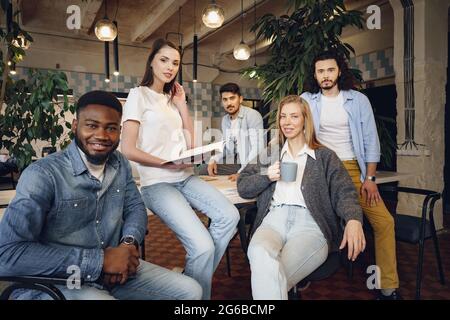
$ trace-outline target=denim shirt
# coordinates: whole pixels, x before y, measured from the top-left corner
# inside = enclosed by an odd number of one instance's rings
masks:
[[[237,152],[241,166],[240,170],[238,172],[240,173],[251,160],[255,159],[258,154],[264,149],[264,141],[263,120],[261,114],[255,110],[241,105],[237,119],[238,122],[236,126],[237,134],[237,147],[235,151],[232,141],[225,141],[225,150],[224,154],[220,154],[212,158],[218,163],[222,163],[223,157],[228,159],[233,158],[236,151]],[[225,139],[230,136],[230,131],[232,126],[231,117],[227,114],[222,119],[222,133]]]
[[[380,160],[380,147],[376,125],[372,108],[369,99],[363,94],[354,90],[342,90],[344,101],[344,108],[348,114],[351,137],[353,147],[361,173],[361,181],[364,181],[367,172],[366,163],[378,163]],[[322,107],[321,102],[321,93],[312,93],[306,92],[301,95],[309,104],[313,117],[316,134],[319,132],[321,111]]]
[[[16,195],[6,210],[0,225],[0,276],[40,275],[68,277],[68,266],[78,266],[81,278],[88,282],[97,280],[102,270],[105,248],[118,246],[121,235],[133,235],[139,243],[143,240],[147,226],[147,216],[145,207],[133,179],[129,162],[117,151],[110,155],[106,163],[104,178],[102,183],[90,174],[82,160],[74,140],[65,150],[50,155],[30,165],[22,174],[17,186]]]

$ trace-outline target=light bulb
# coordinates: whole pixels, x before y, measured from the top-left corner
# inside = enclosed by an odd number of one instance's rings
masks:
[[[234,58],[237,60],[248,60],[251,54],[251,51],[249,46],[242,41],[240,43],[234,47],[233,54]]]
[[[115,25],[110,21],[107,19],[102,19],[97,22],[95,26],[95,33],[98,39],[102,41],[112,41],[116,38],[117,34],[117,29]]]
[[[205,25],[210,28],[217,28],[221,26],[223,24],[224,20],[224,13],[223,9],[219,6],[213,3],[210,3],[203,11],[202,16],[202,20]]]
[[[111,82],[110,81],[110,79],[109,78],[105,78],[104,82],[105,81],[107,83]]]
[[[113,74],[115,76],[119,76],[120,72],[119,74],[119,71],[114,71]]]
[[[12,41],[12,44],[16,47],[23,48],[21,49],[27,50],[30,46],[31,43],[21,34],[17,36],[17,38]]]

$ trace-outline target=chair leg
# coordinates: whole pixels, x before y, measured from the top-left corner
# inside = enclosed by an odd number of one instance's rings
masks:
[[[300,300],[299,292],[298,292],[297,288],[297,284],[292,287],[292,288],[288,293],[288,300]]]
[[[145,256],[145,238],[142,242],[141,247],[141,259],[145,261],[146,257]]]
[[[348,271],[347,269],[348,274],[347,275],[349,280],[352,280],[353,278],[353,269],[354,265],[352,260],[351,262],[349,259],[348,264]]]
[[[243,214],[241,214],[241,216],[237,226],[238,229],[241,246],[244,253],[246,256],[248,247],[247,238],[245,224],[245,213]]]
[[[228,276],[231,277],[231,267],[229,251],[229,247],[228,246],[226,250],[226,254],[227,270]]]
[[[432,237],[434,245],[436,257],[438,265],[439,274],[440,278],[440,281],[442,285],[445,285],[445,279],[444,274],[441,257],[440,252],[439,245],[437,237],[436,232],[435,230],[432,230]]]
[[[421,283],[422,279],[423,255],[424,257],[424,242],[422,239],[419,243],[419,256],[417,268],[416,281],[416,294],[415,298],[416,300],[420,300]]]

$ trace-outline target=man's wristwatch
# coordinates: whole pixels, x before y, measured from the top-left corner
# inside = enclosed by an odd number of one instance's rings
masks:
[[[366,180],[368,180],[374,182],[376,181],[376,176],[366,176]]]
[[[122,243],[124,244],[131,245],[135,245],[136,249],[139,249],[139,244],[137,240],[136,240],[134,236],[130,235],[126,235],[125,237],[124,235],[120,241],[121,245]]]

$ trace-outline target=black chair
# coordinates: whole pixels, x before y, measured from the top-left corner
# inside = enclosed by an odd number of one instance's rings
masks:
[[[298,283],[288,292],[288,300],[297,300],[301,299],[301,295],[298,288],[305,286],[309,282],[321,281],[328,278],[338,271],[341,266],[346,266],[347,270],[352,267],[353,262],[347,259],[346,251],[337,251],[329,253],[328,257],[324,263],[314,271]]]
[[[380,186],[379,190],[383,192],[391,192],[412,194],[425,196],[422,205],[422,213],[420,217],[402,214],[397,213],[396,208],[394,213],[396,240],[413,244],[419,244],[419,253],[416,277],[416,293],[415,298],[420,300],[420,294],[423,268],[424,246],[425,240],[432,238],[434,245],[436,258],[438,264],[439,276],[441,284],[445,285],[445,280],[439,246],[435,227],[433,211],[435,203],[441,198],[441,194],[438,192],[430,190],[404,187],[386,186]]]
[[[55,300],[66,300],[66,299],[60,290],[55,285],[60,285],[67,286],[67,279],[61,278],[41,276],[12,276],[10,277],[0,277],[0,282],[11,282],[3,291],[0,296],[0,300],[8,300],[13,292],[18,289],[29,289],[38,290],[43,292],[47,294]],[[83,279],[80,282],[81,286],[83,283]]]
[[[140,245],[141,253],[141,259],[145,261],[146,257],[145,252],[146,248],[145,250],[145,239],[146,237],[149,233],[148,229],[147,229],[144,237]]]
[[[43,147],[42,149],[41,156],[44,157],[52,153],[55,153],[57,151],[56,148],[57,147],[50,146],[48,147]]]
[[[15,189],[16,187],[16,182],[14,177],[14,173],[18,173],[18,168],[16,162],[14,158],[10,158],[5,162],[0,162],[0,184],[11,184],[11,189]],[[2,189],[7,190],[7,189],[2,188]]]

